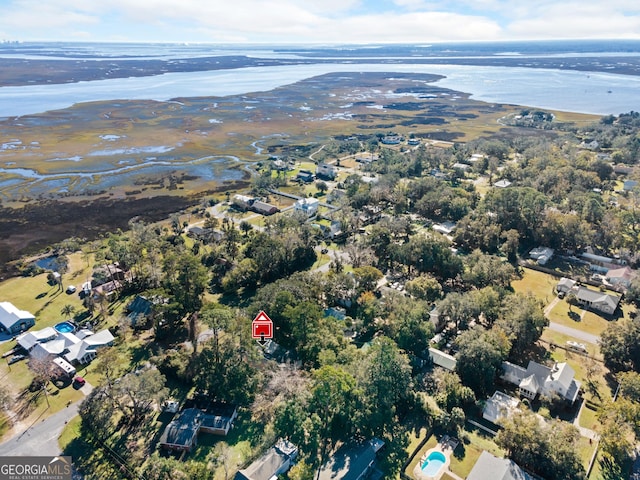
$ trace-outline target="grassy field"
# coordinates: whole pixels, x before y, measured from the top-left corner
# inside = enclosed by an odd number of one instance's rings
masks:
[[[557,323],[595,335],[600,336],[609,324],[609,321],[593,312],[584,310],[575,305],[571,305],[565,300],[560,300],[553,308],[548,315],[549,320]],[[571,312],[579,315],[579,319],[574,320],[570,316]]]
[[[526,294],[531,294],[542,301],[546,305],[550,303],[555,296],[553,289],[559,280],[556,277],[542,272],[525,268],[522,278],[512,282],[512,286],[515,291]]]
[[[598,346],[581,339],[576,338],[553,330],[549,328],[545,328],[541,337],[541,339],[547,342],[551,342],[561,346],[566,346],[566,341],[576,341],[583,344],[586,347],[588,355],[592,356],[600,360],[603,358]]]

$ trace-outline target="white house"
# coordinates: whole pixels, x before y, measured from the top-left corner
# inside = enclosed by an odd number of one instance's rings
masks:
[[[26,332],[16,338],[17,343],[34,358],[63,357],[68,363],[87,363],[96,357],[96,349],[113,344],[114,338],[110,331],[105,329],[94,334],[91,330],[82,329],[74,333],[68,332],[59,332],[50,326],[42,330],[31,332]]]
[[[310,217],[316,214],[318,210],[319,204],[319,200],[315,198],[310,197],[306,197],[299,200],[295,202],[294,207],[294,211],[299,212],[303,212],[306,216]]]
[[[529,252],[530,258],[536,260],[539,265],[544,265],[552,258],[554,253],[554,249],[548,247],[544,247],[540,246],[533,249]]]
[[[20,310],[11,303],[9,302],[0,302],[0,332],[5,332],[12,335],[26,330],[35,324],[35,316],[29,312]]]
[[[572,403],[576,400],[580,389],[581,383],[574,379],[575,373],[573,369],[566,363],[556,363],[551,368],[530,360],[527,369],[506,361],[502,363],[503,373],[500,378],[519,387],[519,394],[533,400],[538,394],[550,396],[556,394],[568,401]]]
[[[515,412],[519,411],[518,407],[520,403],[519,399],[510,396],[500,391],[495,391],[492,397],[487,400],[483,409],[483,418],[493,423],[498,424],[504,419],[508,418]]]
[[[113,344],[114,338],[109,330],[105,329],[87,337],[72,345],[68,348],[68,352],[64,356],[67,361],[71,363],[77,363],[84,364],[88,363],[95,358],[98,349]]]
[[[499,188],[508,188],[508,187],[513,184],[509,180],[503,179],[494,183],[494,187]]]

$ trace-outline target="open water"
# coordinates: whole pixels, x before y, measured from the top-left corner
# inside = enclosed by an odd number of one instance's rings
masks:
[[[268,90],[318,75],[333,72],[393,72],[432,73],[446,76],[436,85],[471,94],[477,100],[567,111],[597,114],[616,114],[640,109],[640,76],[519,67],[408,64],[372,64],[326,63],[309,65],[287,65],[198,72],[168,73],[156,76],[101,80],[53,85],[32,85],[16,87],[0,87],[0,117],[20,116],[69,107],[82,102],[128,99],[144,99],[167,101],[178,97],[223,96]],[[39,58],[79,58],[108,61],[117,58],[139,59],[150,58],[180,58],[222,55],[245,55],[255,57],[287,59],[307,55],[314,49],[287,50],[265,47],[235,47],[231,46],[132,44],[61,44],[51,43],[0,49],[0,57]],[[566,42],[567,48],[559,48],[562,42],[540,43],[498,44],[491,48],[478,44],[476,52],[469,43],[458,51],[466,57],[515,56],[519,57],[572,56],[640,56],[640,42],[584,42]],[[366,58],[405,58],[408,54],[433,58],[462,58],[443,48],[434,50],[427,46],[421,46],[418,55],[412,50],[366,48]],[[362,58],[363,50],[317,50],[316,58],[347,58]]]

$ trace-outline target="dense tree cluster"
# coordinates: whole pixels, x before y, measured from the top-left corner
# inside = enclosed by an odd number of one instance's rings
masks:
[[[402,462],[407,429],[403,422],[413,415],[446,431],[457,432],[478,401],[491,394],[504,359],[522,363],[548,324],[539,301],[532,296],[514,293],[510,284],[520,276],[519,258],[533,246],[545,245],[571,254],[591,245],[603,254],[625,253],[633,262],[640,228],[640,195],[635,191],[612,195],[617,176],[608,158],[596,154],[604,148],[615,162],[638,163],[638,113],[632,112],[581,130],[564,125],[562,131],[546,135],[482,139],[444,149],[424,146],[408,151],[379,147],[380,136],[341,139],[327,144],[317,158],[328,160],[365,149],[379,158],[360,167],[376,181],[365,181],[356,172],[340,179],[343,196],[330,216],[341,223],[342,242],[325,267],[311,270],[322,242],[329,243],[306,219],[295,215],[276,215],[265,219],[263,227],[229,217],[203,219],[207,235],[185,239],[185,224],[177,214],[164,227],[132,222],[128,233],[118,232],[85,248],[87,260],[93,254],[97,264],[118,265],[133,274],[115,283],[118,297],[141,292],[153,302],[145,327],[152,326],[156,344],[150,364],[135,371],[115,371],[118,362],[105,353],[97,366],[105,381],[81,404],[82,428],[102,442],[113,433],[120,418],[139,425],[166,394],[166,377],[186,390],[195,388],[215,399],[239,404],[301,448],[302,460],[289,476],[306,480],[340,443],[376,435],[388,441],[387,473],[394,476]],[[601,349],[607,365],[621,380],[621,398],[601,410],[602,450],[612,458],[626,458],[640,429],[640,356],[637,320],[614,321],[602,335]],[[508,420],[496,440],[518,464],[547,478],[584,478],[576,452],[577,435],[572,426],[554,421],[544,424],[528,412]],[[427,374],[422,370],[434,332],[432,314],[446,325],[445,336],[457,358],[456,372]],[[250,319],[262,309],[275,321],[274,339],[291,365],[276,366],[250,337]],[[210,478],[208,470],[197,464],[178,464],[170,459],[152,458],[143,469],[146,478]],[[286,173],[271,171],[270,161],[253,181],[253,190],[261,195],[287,183]],[[85,306],[106,316],[109,301],[92,296]],[[430,228],[436,222],[458,222],[451,235],[443,235]],[[230,455],[222,447],[208,463],[228,468]],[[553,119],[540,112],[529,112],[533,122],[553,129]],[[109,268],[95,271],[101,281],[116,280]],[[640,286],[636,280],[629,290],[629,299],[638,301]],[[577,145],[596,139],[600,147],[590,150]],[[322,195],[334,186],[318,182],[315,186]],[[421,395],[433,395],[432,409],[424,406]],[[498,178],[512,183],[506,188],[493,187]],[[386,278],[398,278],[400,285],[384,286]]]

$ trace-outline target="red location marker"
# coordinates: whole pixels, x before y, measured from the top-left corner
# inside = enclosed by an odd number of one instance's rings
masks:
[[[254,319],[252,323],[252,338],[257,339],[262,344],[264,345],[265,339],[269,339],[273,338],[273,322],[264,311],[260,311]]]

